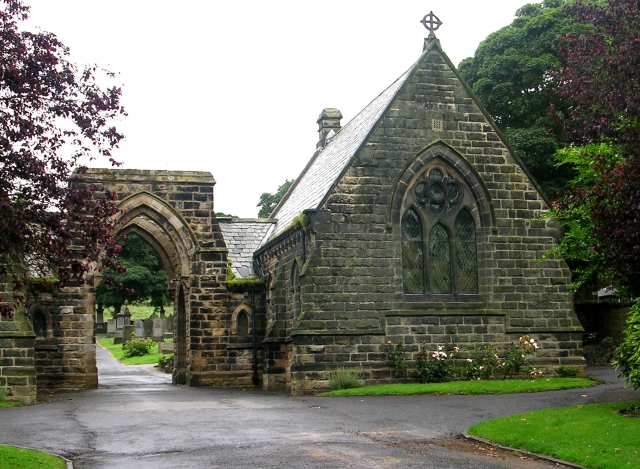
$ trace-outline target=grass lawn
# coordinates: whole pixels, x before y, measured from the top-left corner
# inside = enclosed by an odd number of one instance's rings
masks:
[[[624,403],[603,403],[542,410],[483,422],[469,428],[468,434],[478,436],[509,447],[519,448],[536,453],[545,454],[590,468],[607,469],[632,468],[640,468],[640,418],[621,415],[619,411],[629,406]]]
[[[539,378],[531,380],[492,380],[470,381],[455,381],[443,383],[398,383],[337,390],[319,394],[321,396],[361,396],[394,395],[439,394],[493,394],[532,392],[562,389],[578,388],[594,386],[599,383],[593,380],[582,378]]]
[[[158,354],[158,347],[157,343],[154,343],[151,350],[151,353],[147,355],[127,358],[123,358],[124,352],[121,344],[114,344],[114,339],[103,336],[98,336],[97,339],[98,343],[106,349],[117,359],[125,365],[134,365],[157,364],[161,356],[168,357],[172,354]]]
[[[154,312],[154,307],[150,306],[130,304],[128,308],[131,314],[131,320],[132,322],[139,319],[144,320],[148,319]],[[109,319],[113,317],[113,308],[105,308],[104,312],[104,316],[105,320]],[[165,314],[168,316],[173,314],[173,305],[168,305],[170,306],[165,306]]]
[[[12,447],[10,446],[0,445],[0,469],[66,469],[66,463],[62,459],[40,451]]]
[[[0,408],[7,407],[13,407],[20,406],[23,404],[20,402],[14,402],[0,401]]]

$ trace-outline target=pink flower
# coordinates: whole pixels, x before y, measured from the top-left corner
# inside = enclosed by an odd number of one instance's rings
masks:
[[[465,360],[469,363],[471,363],[474,361],[472,359],[468,358]]]

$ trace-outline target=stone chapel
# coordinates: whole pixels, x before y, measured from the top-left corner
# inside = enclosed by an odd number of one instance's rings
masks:
[[[582,328],[573,310],[569,269],[563,259],[540,259],[556,241],[560,231],[540,214],[549,206],[530,174],[443,51],[432,29],[419,59],[344,126],[338,109],[324,109],[318,119],[319,139],[311,159],[269,219],[216,218],[213,208],[213,179],[210,174],[158,171],[90,170],[82,182],[109,185],[116,189],[123,203],[122,232],[136,232],[156,248],[165,263],[176,302],[176,360],[173,379],[176,384],[226,386],[260,385],[266,389],[286,389],[294,395],[328,389],[328,373],[339,368],[356,369],[367,384],[395,381],[396,376],[388,359],[389,343],[404,342],[408,357],[413,355],[424,341],[428,347],[460,348],[460,357],[489,344],[504,348],[526,333],[537,340],[541,349],[531,361],[537,366],[583,365]],[[91,303],[92,285],[74,291],[73,301],[65,303],[60,295],[39,301],[50,323],[65,328],[36,339],[35,365],[39,386],[62,390],[97,386]],[[14,331],[12,337],[26,348],[35,334]]]
[[[393,378],[387,358],[388,341],[404,343],[407,351],[415,352],[423,341],[432,346],[459,347],[463,353],[490,344],[505,346],[527,333],[539,341],[541,349],[535,360],[539,365],[583,365],[581,326],[573,310],[569,270],[563,259],[540,261],[544,253],[557,241],[558,229],[540,216],[548,206],[535,181],[443,51],[433,33],[425,40],[423,53],[414,64],[344,127],[338,109],[325,109],[318,118],[319,140],[314,155],[272,215],[273,225],[254,253],[256,269],[266,281],[266,328],[263,342],[265,357],[263,380],[266,389],[284,384],[295,394],[311,392],[326,387],[326,373],[339,367],[359,369],[367,382],[383,382]]]

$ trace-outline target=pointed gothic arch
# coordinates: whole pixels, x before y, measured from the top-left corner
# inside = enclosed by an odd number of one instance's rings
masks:
[[[487,189],[475,172],[459,155],[445,145],[439,144],[426,149],[410,161],[396,183],[390,202],[391,227],[398,225],[402,258],[403,294],[454,295],[476,295],[480,294],[478,252],[478,228],[484,228],[484,234],[492,224],[493,214]]]
[[[118,219],[119,230],[118,235],[133,232],[137,234],[152,246],[160,256],[168,278],[177,278],[191,273],[191,259],[197,243],[195,234],[183,217],[165,201],[153,194],[146,191],[140,191],[125,198],[118,204],[122,211]]]
[[[476,204],[477,211],[474,215],[479,222],[481,227],[488,227],[495,226],[495,215],[492,200],[487,187],[475,168],[459,153],[443,142],[438,141],[428,146],[419,152],[412,158],[407,161],[396,181],[389,198],[387,213],[387,222],[392,226],[398,226],[403,212],[402,207],[407,195],[407,191],[411,189],[415,180],[428,164],[438,161],[446,168],[450,168],[466,185]]]

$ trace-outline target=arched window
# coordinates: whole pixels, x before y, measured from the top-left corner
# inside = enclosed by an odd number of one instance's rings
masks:
[[[47,337],[47,322],[45,314],[42,311],[36,310],[33,315],[33,329],[36,337],[45,338]]]
[[[425,167],[414,180],[405,197],[401,226],[403,285],[404,294],[479,294],[476,230],[476,225],[472,213],[475,203],[472,194],[462,179],[450,170],[437,162],[433,162]]]
[[[237,320],[237,336],[244,336],[249,335],[249,323],[248,316],[244,310],[238,313],[236,320]]]

